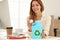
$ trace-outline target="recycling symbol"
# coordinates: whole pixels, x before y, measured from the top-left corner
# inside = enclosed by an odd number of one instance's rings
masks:
[[[36,36],[40,36],[40,34],[39,30],[35,30],[34,35]]]

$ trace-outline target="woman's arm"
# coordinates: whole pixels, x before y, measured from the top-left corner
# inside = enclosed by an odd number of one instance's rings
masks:
[[[43,28],[44,31],[43,31],[46,35],[47,37],[49,34],[49,33],[51,22],[51,16],[46,16],[46,23]]]

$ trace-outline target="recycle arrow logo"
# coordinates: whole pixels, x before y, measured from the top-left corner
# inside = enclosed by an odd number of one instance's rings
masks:
[[[36,36],[40,36],[40,34],[39,30],[35,30],[34,35]]]

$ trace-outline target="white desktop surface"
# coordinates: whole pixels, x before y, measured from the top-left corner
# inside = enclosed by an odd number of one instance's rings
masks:
[[[49,37],[41,39],[38,39],[39,40],[60,40],[60,37],[53,37],[49,36]],[[17,39],[18,40],[37,40],[37,39],[27,38],[25,39]],[[10,40],[4,37],[0,37],[0,40]],[[16,40],[16,39],[15,39],[15,40]]]

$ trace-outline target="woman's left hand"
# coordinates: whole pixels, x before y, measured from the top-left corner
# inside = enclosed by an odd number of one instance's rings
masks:
[[[45,34],[43,30],[42,34],[42,38],[45,38],[47,36],[46,32]]]

